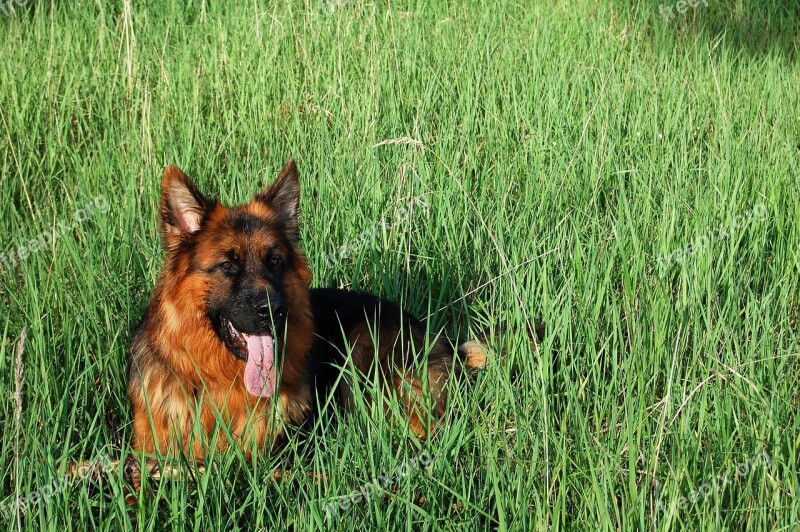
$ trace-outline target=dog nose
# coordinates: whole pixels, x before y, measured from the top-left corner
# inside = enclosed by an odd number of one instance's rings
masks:
[[[284,318],[286,314],[286,307],[284,299],[280,296],[270,296],[259,301],[255,304],[256,310],[260,317],[265,318],[273,317],[274,318]]]
[[[268,302],[264,302],[262,301],[257,307],[257,311],[260,316],[263,317],[269,317],[271,308]]]

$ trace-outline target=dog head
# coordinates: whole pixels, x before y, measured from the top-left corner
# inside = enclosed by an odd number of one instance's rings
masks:
[[[216,342],[217,352],[224,351],[229,360],[212,361],[217,365],[244,364],[244,382],[248,392],[255,396],[270,396],[274,394],[279,378],[279,367],[293,366],[299,373],[307,347],[291,329],[309,329],[308,292],[311,277],[306,260],[299,247],[298,211],[300,190],[297,168],[294,161],[289,161],[274,183],[261,191],[247,204],[229,208],[204,196],[181,170],[172,166],[163,171],[160,230],[167,256],[164,274],[172,280],[172,287],[163,287],[180,324],[173,328],[200,336],[196,344]]]

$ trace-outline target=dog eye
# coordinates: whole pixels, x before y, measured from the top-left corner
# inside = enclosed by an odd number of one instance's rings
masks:
[[[278,267],[282,264],[282,260],[280,257],[272,256],[274,257],[270,257],[267,261],[267,265],[269,268],[273,268],[273,269]]]
[[[236,267],[234,263],[233,262],[229,260],[225,260],[219,264],[219,266],[223,271],[227,273],[231,273],[235,271]]]

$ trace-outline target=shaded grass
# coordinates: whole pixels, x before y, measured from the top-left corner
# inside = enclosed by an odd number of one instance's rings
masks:
[[[218,469],[192,488],[180,481],[166,482],[131,515],[113,478],[99,491],[77,485],[31,507],[19,521],[24,528],[102,527],[151,529],[358,526],[397,528],[667,528],[681,522],[693,528],[795,528],[798,521],[798,227],[798,69],[793,59],[792,34],[778,5],[748,17],[747,6],[696,13],[690,19],[666,25],[646,3],[434,4],[347,2],[331,10],[317,3],[235,6],[219,2],[34,5],[0,21],[0,252],[6,253],[66,219],[101,194],[110,205],[43,250],[0,270],[3,342],[0,346],[0,492],[5,500],[31,493],[59,476],[64,460],[123,456],[130,433],[124,377],[126,345],[162,262],[155,222],[160,169],[178,163],[206,190],[227,202],[242,202],[271,180],[289,155],[298,158],[303,188],[303,242],[318,286],[347,286],[392,297],[451,333],[488,330],[505,356],[471,384],[460,383],[439,436],[419,446],[365,406],[250,467],[235,455],[220,457]],[[397,492],[325,518],[323,501],[347,495],[377,475],[392,473],[424,449],[435,458],[429,469],[401,479]],[[655,261],[759,204],[770,213],[662,273]],[[772,461],[684,508],[658,513],[657,503],[671,504],[764,451]],[[726,16],[777,25],[780,46],[743,46],[745,32],[723,32]],[[14,423],[14,353],[16,338],[27,325],[21,428]],[[524,331],[538,317],[548,326],[539,352],[531,353]],[[273,469],[289,465],[295,473],[291,482],[269,483]],[[349,251],[331,264],[324,259],[345,245]],[[309,481],[308,472],[327,473],[327,483]],[[428,209],[407,209],[424,197]]]

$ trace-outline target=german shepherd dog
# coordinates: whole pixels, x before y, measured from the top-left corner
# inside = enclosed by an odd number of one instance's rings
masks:
[[[446,339],[429,335],[424,325],[395,304],[370,295],[335,289],[309,289],[312,276],[299,245],[298,211],[300,188],[296,164],[290,159],[273,184],[260,192],[247,204],[230,208],[204,196],[176,166],[167,167],[163,174],[159,229],[167,256],[142,321],[134,333],[129,360],[128,390],[133,410],[133,450],[165,456],[185,455],[199,462],[210,449],[222,450],[238,445],[249,459],[252,451],[274,445],[284,437],[285,423],[299,424],[329,398],[346,409],[354,407],[354,393],[359,393],[354,378],[380,383],[382,398],[396,395],[411,433],[423,439],[431,432],[446,403],[445,381],[460,368],[477,369],[487,361],[479,342],[466,342],[455,347]],[[420,365],[420,356],[427,351],[427,363]]]

